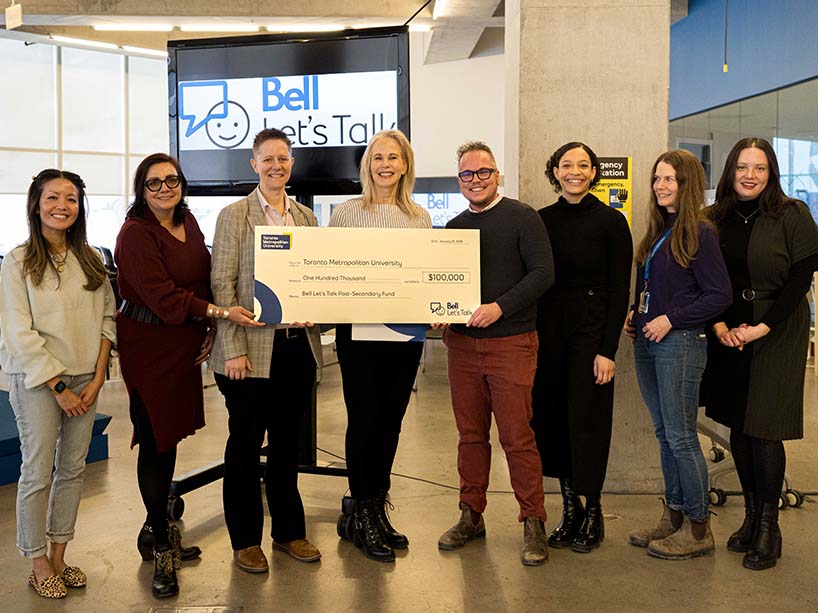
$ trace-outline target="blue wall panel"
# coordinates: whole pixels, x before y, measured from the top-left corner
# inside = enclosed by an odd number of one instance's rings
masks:
[[[818,0],[729,0],[727,45],[728,73],[722,71],[724,52],[724,0],[689,0],[688,16],[672,26],[670,45],[670,118],[674,119],[789,85],[818,76]]]

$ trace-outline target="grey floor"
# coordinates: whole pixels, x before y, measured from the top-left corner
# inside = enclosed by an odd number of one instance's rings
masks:
[[[393,479],[394,523],[409,535],[412,546],[392,565],[370,562],[348,542],[338,540],[335,525],[346,480],[335,477],[303,475],[299,481],[307,513],[309,538],[324,552],[320,564],[302,564],[263,544],[271,563],[270,575],[249,575],[234,568],[222,513],[220,482],[185,495],[186,508],[181,525],[186,542],[199,544],[205,551],[200,561],[186,564],[179,574],[181,595],[169,601],[155,601],[150,594],[151,565],[139,559],[134,545],[144,514],[136,487],[135,452],[129,449],[130,430],[124,388],[120,382],[107,383],[99,401],[103,411],[114,415],[109,428],[111,459],[88,466],[76,538],[67,551],[69,562],[83,567],[90,585],[59,602],[45,602],[25,582],[31,568],[15,549],[15,485],[0,486],[0,611],[136,611],[243,607],[243,611],[495,611],[818,611],[818,503],[811,497],[799,508],[781,512],[785,555],[775,569],[759,573],[742,569],[740,555],[727,552],[723,543],[740,522],[744,511],[736,498],[716,510],[712,523],[718,545],[716,555],[683,562],[662,562],[627,544],[627,532],[657,519],[657,495],[604,495],[607,539],[601,548],[588,556],[554,549],[545,567],[525,568],[518,561],[522,532],[516,521],[517,505],[510,492],[506,466],[500,447],[495,443],[489,506],[486,513],[488,537],[457,552],[439,552],[436,539],[457,517],[456,433],[452,419],[442,346],[433,345],[409,408],[394,471],[401,474]],[[222,398],[214,386],[205,390],[208,426],[180,446],[177,475],[221,458],[226,434],[226,421]],[[818,489],[818,419],[816,415],[816,380],[810,371],[807,377],[807,437],[788,445],[790,475],[801,489]],[[343,455],[344,414],[337,366],[329,366],[319,389],[319,448]],[[550,530],[559,518],[559,496],[546,495]],[[332,457],[319,451],[319,462],[332,462]]]

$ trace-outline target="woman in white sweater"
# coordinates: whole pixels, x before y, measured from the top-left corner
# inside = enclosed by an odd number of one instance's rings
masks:
[[[27,210],[29,239],[4,257],[0,274],[0,367],[10,375],[10,400],[15,416],[21,444],[22,463],[17,498],[17,546],[23,556],[32,559],[33,569],[28,581],[40,597],[59,598],[66,596],[66,587],[78,588],[86,586],[86,575],[77,567],[65,563],[66,544],[73,539],[87,452],[91,437],[97,396],[104,382],[110,350],[115,340],[113,293],[99,255],[86,243],[85,186],[78,174],[48,168],[37,175],[29,188]]]

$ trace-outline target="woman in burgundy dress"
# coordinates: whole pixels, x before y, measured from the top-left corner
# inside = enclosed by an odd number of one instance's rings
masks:
[[[201,364],[209,354],[216,328],[208,328],[208,320],[218,317],[243,325],[261,325],[253,321],[253,314],[240,306],[221,308],[211,304],[209,283],[210,257],[198,224],[186,205],[187,182],[177,161],[161,152],[146,157],[137,168],[134,179],[134,199],[117,239],[115,255],[119,273],[119,289],[123,301],[116,319],[122,373],[130,398],[130,414],[134,429],[132,444],[139,445],[137,472],[139,488],[147,513],[147,520],[139,535],[138,546],[144,560],[155,559],[152,590],[155,597],[173,596],[179,591],[175,573],[183,560],[198,557],[202,551],[197,547],[182,548],[178,527],[168,525],[166,514],[168,496],[175,466],[177,443],[204,425]]]

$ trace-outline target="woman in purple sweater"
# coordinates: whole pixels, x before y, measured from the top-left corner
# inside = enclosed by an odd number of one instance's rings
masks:
[[[715,231],[704,215],[705,176],[700,162],[689,152],[676,150],[662,154],[653,166],[648,229],[636,251],[637,273],[635,303],[627,317],[625,331],[633,339],[637,380],[652,419],[660,447],[662,471],[665,483],[665,502],[662,516],[655,528],[636,530],[629,535],[630,544],[647,548],[650,555],[666,559],[684,559],[711,554],[714,550],[714,541],[708,519],[708,477],[706,464],[697,436],[697,423],[699,388],[706,361],[707,341],[704,332],[705,323],[732,303],[731,285]]]

